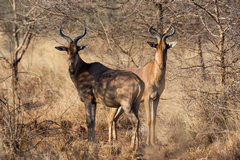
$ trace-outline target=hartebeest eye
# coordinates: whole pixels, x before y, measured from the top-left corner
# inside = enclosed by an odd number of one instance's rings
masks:
[[[157,44],[156,44],[153,42],[146,42],[151,46],[149,47],[156,48]]]
[[[60,47],[55,47],[57,50],[62,51],[67,51],[67,48],[63,46],[58,46]]]

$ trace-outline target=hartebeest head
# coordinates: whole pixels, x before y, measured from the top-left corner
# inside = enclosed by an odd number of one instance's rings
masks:
[[[172,25],[173,32],[172,33],[168,33],[166,34],[162,37],[157,34],[152,32],[152,28],[153,26],[149,28],[149,33],[155,37],[156,37],[158,42],[156,44],[153,42],[148,42],[148,43],[151,47],[156,48],[156,52],[155,59],[156,63],[158,64],[160,69],[162,70],[166,67],[167,55],[167,49],[174,47],[176,43],[174,42],[172,42],[168,44],[166,43],[166,39],[171,36],[175,33],[175,29]]]
[[[58,50],[62,51],[66,51],[68,55],[68,59],[69,71],[72,75],[73,74],[75,73],[76,66],[79,60],[79,58],[78,51],[83,50],[87,48],[87,45],[78,46],[77,44],[78,40],[79,40],[85,36],[86,34],[86,28],[84,25],[84,30],[83,34],[77,37],[73,40],[69,37],[63,34],[62,31],[62,26],[60,26],[59,32],[61,36],[69,42],[68,46],[64,46],[54,47]]]

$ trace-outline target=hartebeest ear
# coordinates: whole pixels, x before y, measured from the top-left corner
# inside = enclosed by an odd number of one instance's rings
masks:
[[[60,47],[55,47],[57,50],[62,51],[66,51],[67,49],[67,48],[63,46],[58,46]]]
[[[168,44],[169,49],[170,48],[173,48],[176,44],[176,42],[172,42]]]
[[[89,45],[81,45],[83,46],[78,46],[78,51],[86,49],[88,46]]]
[[[151,47],[156,48],[157,44],[156,44],[153,42],[147,42],[150,46]]]

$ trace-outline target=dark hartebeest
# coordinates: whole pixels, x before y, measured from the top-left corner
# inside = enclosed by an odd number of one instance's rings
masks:
[[[130,68],[125,70],[130,71],[131,71],[135,73],[137,75],[143,80],[145,84],[145,88],[144,93],[142,99],[144,102],[144,104],[147,116],[147,124],[148,128],[147,139],[147,144],[150,144],[155,145],[155,131],[156,117],[157,109],[160,97],[165,87],[165,76],[166,68],[167,54],[167,50],[175,46],[176,42],[172,42],[168,44],[166,43],[166,39],[171,36],[175,33],[175,29],[172,25],[171,28],[173,29],[172,33],[168,33],[166,34],[162,37],[157,34],[152,32],[152,27],[149,28],[149,33],[155,37],[157,38],[157,43],[149,42],[148,43],[151,47],[156,48],[155,60],[148,63],[145,67],[141,68]],[[108,116],[108,121],[113,121],[112,126],[109,126],[109,130],[113,130],[113,140],[114,139],[118,138],[117,137],[115,128],[116,122],[119,117],[123,112],[122,108],[120,107],[119,109],[113,108],[110,112]],[[111,141],[112,137],[112,135],[109,135],[109,141]],[[151,133],[151,129],[152,127],[152,131]],[[151,138],[151,143],[150,141]]]
[[[133,73],[129,71],[118,70],[114,70],[110,69],[98,62],[92,63],[87,63],[82,60],[77,52],[84,49],[88,47],[86,45],[78,46],[77,44],[78,40],[85,36],[86,32],[86,29],[84,25],[84,33],[73,40],[67,36],[62,33],[62,28],[60,27],[59,31],[60,35],[68,41],[68,46],[54,47],[58,50],[62,51],[66,51],[68,55],[69,73],[72,81],[77,89],[81,100],[84,103],[86,111],[86,118],[88,130],[88,140],[95,142],[95,125],[96,105],[98,101],[109,107],[119,108],[121,106],[132,123],[133,127],[133,135],[131,143],[131,148],[134,148],[136,141],[136,150],[139,144],[138,131],[139,125],[138,112],[140,101],[144,91],[144,83],[138,76]]]

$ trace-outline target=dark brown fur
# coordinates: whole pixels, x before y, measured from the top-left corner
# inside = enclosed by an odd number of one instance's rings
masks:
[[[110,69],[98,62],[92,63],[87,63],[82,60],[77,52],[84,49],[88,46],[77,46],[77,42],[73,41],[68,37],[69,42],[68,46],[61,46],[55,48],[61,51],[66,51],[68,55],[69,71],[70,76],[74,84],[78,91],[81,101],[84,103],[86,111],[86,118],[88,130],[88,140],[95,142],[95,126],[96,106],[97,102],[103,103],[105,105],[109,107],[113,107],[118,108],[120,105],[126,113],[128,117],[132,122],[133,126],[133,132],[134,134],[132,138],[131,147],[134,148],[136,141],[136,150],[138,147],[138,130],[139,126],[138,111],[140,101],[144,91],[144,83],[138,76],[131,72],[127,71],[118,70],[114,70]],[[61,35],[61,29],[60,32]]]

